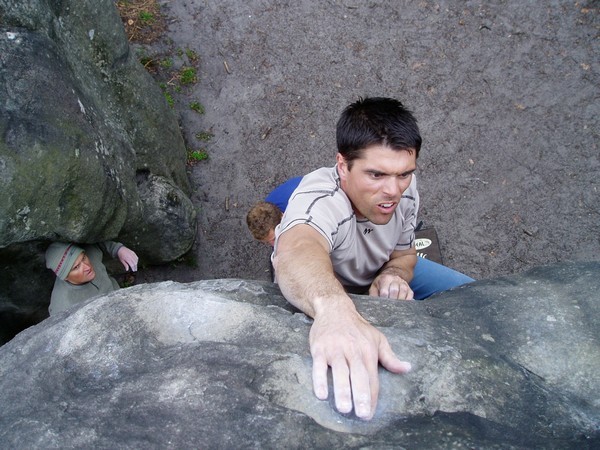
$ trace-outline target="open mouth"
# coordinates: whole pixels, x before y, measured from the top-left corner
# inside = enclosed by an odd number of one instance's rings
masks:
[[[388,202],[384,203],[379,203],[378,206],[381,210],[382,209],[386,211],[390,211],[394,209],[396,204],[395,202]]]

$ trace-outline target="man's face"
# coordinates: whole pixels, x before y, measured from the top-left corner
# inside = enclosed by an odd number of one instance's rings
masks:
[[[76,285],[81,285],[93,280],[95,277],[95,272],[92,263],[84,252],[82,252],[75,261],[66,279],[69,283]]]
[[[342,188],[352,203],[354,211],[359,219],[365,218],[375,224],[386,224],[390,221],[403,193],[410,185],[413,173],[416,169],[416,152],[403,150],[399,151],[380,145],[375,145],[364,150],[361,158],[354,160],[351,170],[341,153],[337,155],[337,166]]]

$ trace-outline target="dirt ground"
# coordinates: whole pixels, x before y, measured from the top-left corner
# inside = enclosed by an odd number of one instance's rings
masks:
[[[176,94],[175,105],[188,148],[205,150],[209,158],[189,167],[194,190],[192,198],[200,213],[197,240],[189,256],[168,266],[140,269],[136,283],[170,279],[183,282],[215,278],[269,279],[268,247],[253,241],[244,223],[247,210],[279,183],[322,166],[333,166],[335,154],[335,124],[342,109],[360,96],[390,96],[400,99],[418,118],[424,142],[417,168],[421,203],[420,220],[437,229],[445,264],[478,279],[520,272],[532,267],[560,261],[600,260],[599,140],[600,46],[599,1],[553,1],[536,3],[513,0],[493,2],[468,1],[328,0],[173,0],[160,3],[168,25],[163,39],[146,47],[146,51],[156,55],[176,51],[197,55],[197,81]],[[200,114],[188,105],[198,100],[205,112]],[[210,141],[197,137],[212,133]]]

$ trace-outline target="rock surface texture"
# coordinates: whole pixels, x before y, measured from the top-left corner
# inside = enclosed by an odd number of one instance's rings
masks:
[[[600,354],[599,319],[600,262],[538,267],[522,275],[481,281],[421,302],[404,302],[354,296],[360,312],[386,334],[398,356],[413,363],[412,372],[401,377],[382,370],[380,399],[374,420],[367,422],[335,412],[332,401],[318,401],[311,391],[311,360],[308,349],[309,320],[285,301],[275,285],[265,282],[222,279],[184,284],[169,282],[135,286],[90,301],[26,330],[0,349],[0,448],[449,448],[596,448],[600,443]]]
[[[87,243],[118,239],[133,249],[147,262],[166,262],[177,258],[191,248],[196,234],[196,211],[189,198],[190,187],[186,171],[186,149],[174,113],[168,106],[159,88],[132,53],[113,0],[98,0],[49,2],[0,0],[0,207],[0,262],[2,266],[0,304],[2,316],[12,309],[46,309],[52,280],[44,274],[43,251],[50,241],[59,240]],[[36,285],[39,293],[32,299],[25,285]],[[35,264],[15,265],[15,260],[33,260]]]

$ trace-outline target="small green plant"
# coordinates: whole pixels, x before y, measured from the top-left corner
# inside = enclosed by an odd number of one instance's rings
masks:
[[[182,85],[192,84],[197,82],[196,71],[196,69],[192,67],[183,67],[180,71],[180,81]]]
[[[164,95],[166,100],[168,104],[171,108],[175,108],[174,107],[175,102],[173,97],[168,91],[164,91]]]
[[[190,61],[196,61],[198,60],[198,56],[196,52],[194,50],[187,48],[189,49],[186,49],[185,53]]]
[[[208,159],[208,155],[206,151],[204,149],[194,150],[188,149],[187,159],[189,164],[193,164],[198,162],[203,161]]]
[[[200,114],[204,114],[205,113],[205,109],[202,104],[201,105],[198,101],[194,101],[189,104],[190,109]]]
[[[200,132],[196,133],[195,137],[199,140],[205,142],[209,142],[214,136],[214,134],[213,133],[204,131],[205,132]]]
[[[160,64],[161,67],[166,69],[170,69],[173,65],[173,63],[172,59],[168,58],[162,60]]]
[[[139,19],[143,26],[144,25],[150,25],[155,22],[155,18],[154,16],[151,12],[147,11],[140,11],[139,15]]]

